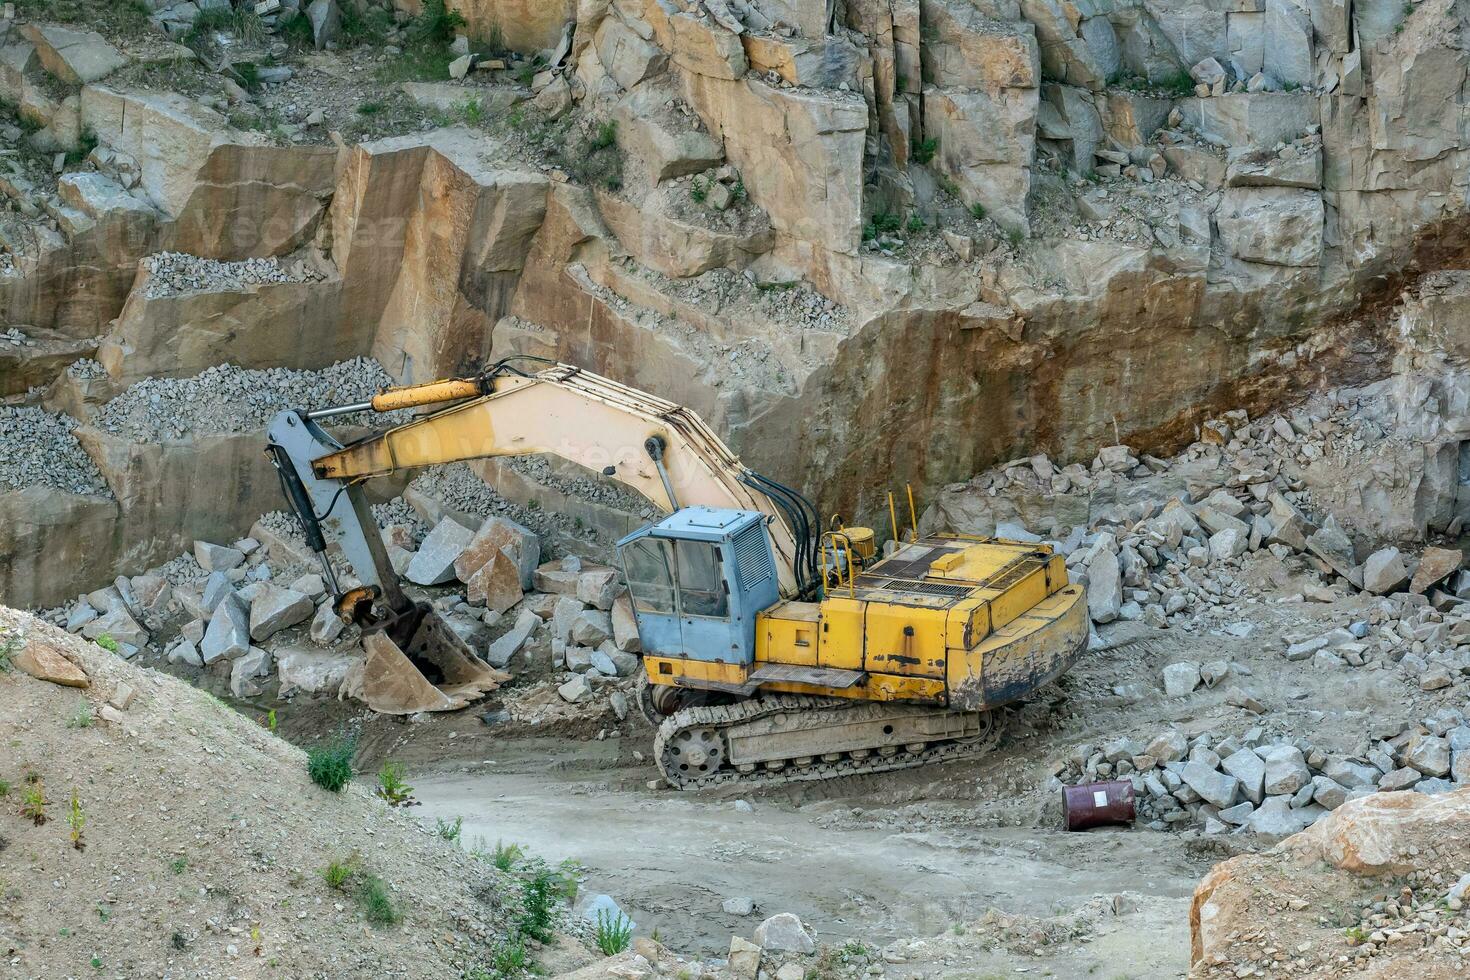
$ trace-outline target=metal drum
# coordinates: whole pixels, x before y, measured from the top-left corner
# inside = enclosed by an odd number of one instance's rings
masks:
[[[1063,787],[1063,806],[1066,829],[1070,831],[1081,831],[1100,826],[1119,825],[1131,825],[1135,818],[1134,788],[1130,780],[1116,780]]]

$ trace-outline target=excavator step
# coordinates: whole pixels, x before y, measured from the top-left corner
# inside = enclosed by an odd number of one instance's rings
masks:
[[[747,676],[747,683],[761,683],[776,682],[805,684],[834,689],[847,689],[860,683],[868,677],[865,671],[834,668],[813,667],[776,663],[767,663]]]

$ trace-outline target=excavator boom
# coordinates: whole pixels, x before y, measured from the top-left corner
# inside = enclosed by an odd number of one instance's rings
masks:
[[[783,594],[792,597],[799,591],[797,542],[782,510],[757,484],[762,478],[752,474],[693,411],[578,368],[561,365],[530,375],[507,373],[493,375],[485,394],[355,443],[312,462],[318,479],[353,482],[417,467],[483,457],[550,454],[582,465],[638,492],[667,514],[689,505],[765,512]],[[473,382],[459,381],[420,386],[431,394],[437,384],[452,397],[463,397]],[[379,396],[387,404],[412,401],[406,395],[416,389],[399,389],[404,395],[396,399],[394,390]]]

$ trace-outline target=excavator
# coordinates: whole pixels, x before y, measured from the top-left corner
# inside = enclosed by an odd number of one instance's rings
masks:
[[[367,657],[361,681],[370,704],[401,712],[460,708],[502,680],[426,602],[414,602],[400,586],[365,494],[364,481],[425,466],[484,457],[547,453],[579,464],[640,494],[666,515],[617,541],[616,552],[641,642],[640,705],[657,727],[654,758],[668,784],[681,789],[805,780],[896,770],[984,753],[1000,738],[1002,707],[1025,698],[1069,669],[1087,646],[1089,627],[1084,589],[1069,581],[1064,559],[1045,544],[950,534],[920,537],[914,525],[901,534],[890,495],[891,542],[880,557],[873,529],[826,520],[800,492],[747,468],[693,411],[582,369],[524,356],[500,361],[476,376],[385,389],[365,403],[279,413],[268,427],[268,453],[344,621],[362,626]],[[422,408],[411,420],[344,445],[322,428],[322,420],[347,414]],[[340,583],[326,552],[335,544],[352,575]]]

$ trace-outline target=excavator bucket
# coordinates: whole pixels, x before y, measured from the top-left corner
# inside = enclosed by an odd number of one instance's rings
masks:
[[[408,714],[426,711],[447,711],[461,709],[510,680],[510,675],[487,666],[433,610],[424,610],[407,642],[401,647],[390,634],[391,630],[370,630],[362,637],[366,658],[355,684],[349,681],[349,693],[366,702],[373,710],[388,714]]]

